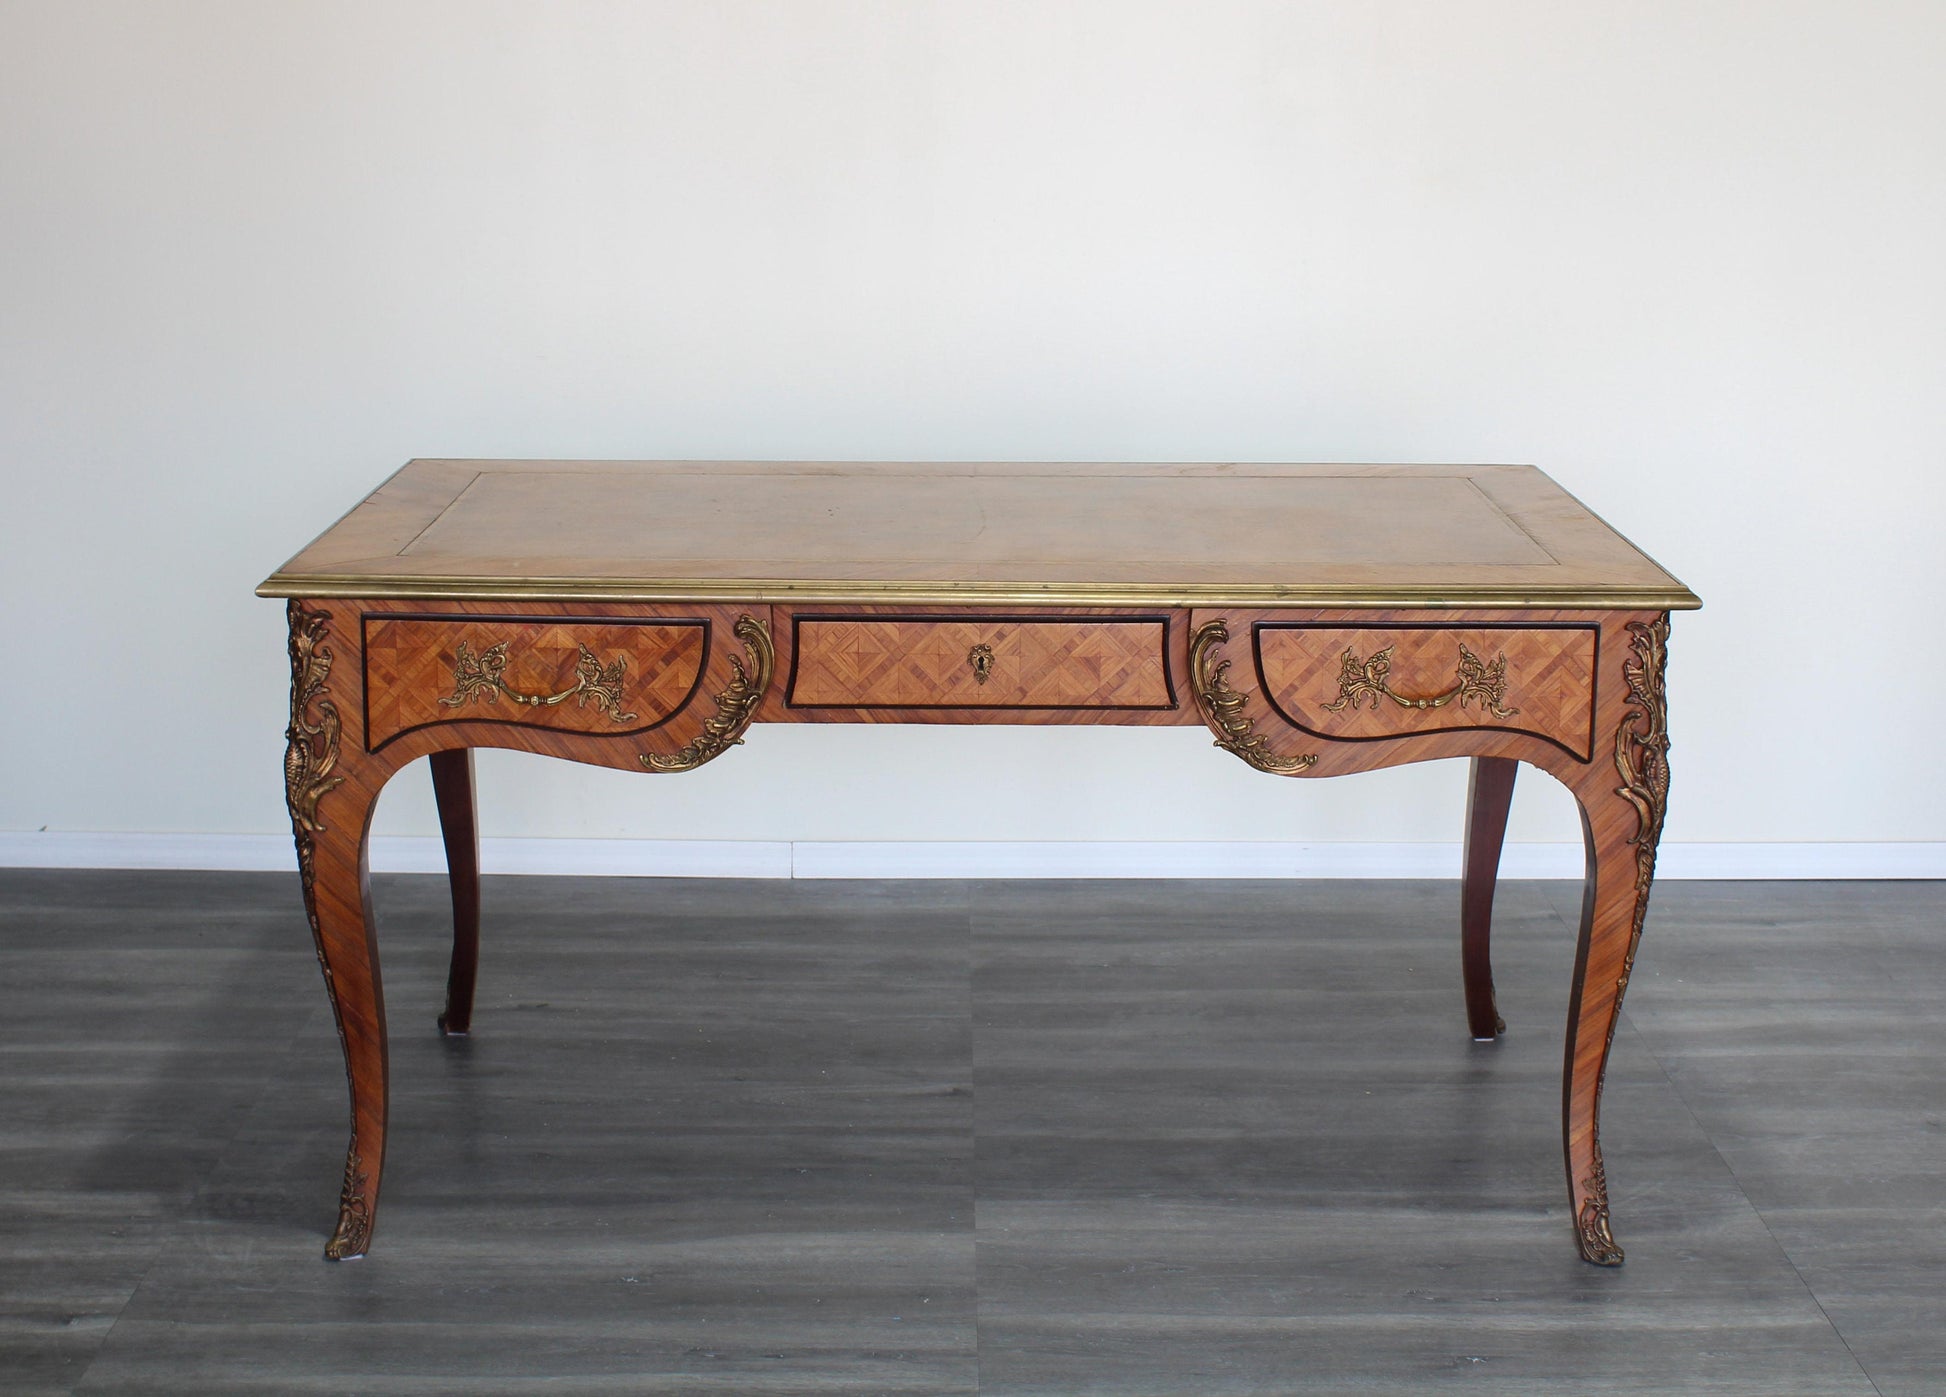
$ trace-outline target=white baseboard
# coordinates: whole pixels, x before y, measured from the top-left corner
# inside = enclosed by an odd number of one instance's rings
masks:
[[[1458,843],[706,841],[485,838],[481,866],[489,873],[783,878],[1455,878],[1460,870]],[[245,835],[0,831],[0,867],[245,870],[280,871],[295,867],[291,841],[285,835]],[[1657,874],[1664,879],[1946,879],[1946,841],[1872,843],[1664,843]],[[1514,843],[1505,848],[1501,876],[1512,878],[1578,878],[1583,870],[1581,846],[1562,843]],[[383,836],[373,840],[372,867],[379,872],[442,872],[445,864],[438,838]]]

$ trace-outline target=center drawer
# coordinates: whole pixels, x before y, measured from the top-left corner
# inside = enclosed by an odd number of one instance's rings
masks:
[[[798,616],[793,619],[793,647],[787,701],[792,708],[1169,709],[1175,706],[1167,655],[1168,624],[1165,617],[1045,618],[1026,616]]]

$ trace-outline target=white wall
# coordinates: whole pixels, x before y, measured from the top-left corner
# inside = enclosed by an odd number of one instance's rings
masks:
[[[1913,2],[1005,3],[490,3],[0,2],[0,830],[279,833],[285,682],[282,610],[250,587],[410,455],[1511,461],[1539,463],[1702,593],[1708,609],[1677,617],[1671,663],[1676,775],[1670,842],[1946,840],[1940,722],[1946,561],[1946,4]],[[691,777],[654,780],[490,753],[482,819],[489,834],[718,839],[1450,840],[1465,778],[1455,763],[1313,785],[1268,780],[1213,751],[1201,730],[816,728],[759,728],[745,749]],[[1532,776],[1515,811],[1515,839],[1575,838],[1566,796]],[[381,808],[381,831],[430,831],[425,783],[408,772]]]

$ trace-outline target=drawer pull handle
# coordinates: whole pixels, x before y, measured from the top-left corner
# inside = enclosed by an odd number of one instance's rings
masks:
[[[991,646],[983,643],[972,646],[968,653],[968,662],[972,668],[976,684],[983,686],[989,681],[994,662],[994,655]]]
[[[461,707],[470,702],[496,703],[502,693],[521,706],[553,707],[572,697],[583,707],[591,703],[617,724],[638,719],[638,713],[620,711],[627,659],[624,653],[605,668],[585,644],[581,644],[574,685],[555,694],[525,694],[508,685],[504,677],[509,659],[507,642],[499,642],[476,655],[464,640],[458,642],[454,671],[455,693],[438,701],[444,706]]]
[[[1357,710],[1369,695],[1374,711],[1381,707],[1381,698],[1389,699],[1403,708],[1421,710],[1438,709],[1457,698],[1462,709],[1476,700],[1494,717],[1504,719],[1516,715],[1521,710],[1505,706],[1507,660],[1503,650],[1490,664],[1483,661],[1464,644],[1460,644],[1455,686],[1437,695],[1413,697],[1395,693],[1388,684],[1393,646],[1388,646],[1361,662],[1350,647],[1342,654],[1338,700],[1324,705],[1325,711]]]

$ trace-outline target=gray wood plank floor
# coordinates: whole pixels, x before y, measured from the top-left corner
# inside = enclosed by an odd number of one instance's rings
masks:
[[[1667,884],[1659,889],[1611,1070],[1604,1128],[1625,1268],[1603,1272],[1574,1259],[1559,1152],[1559,1067],[1577,888],[1538,882],[1502,887],[1495,960],[1508,1038],[1476,1046],[1464,1034],[1453,884],[1383,882],[822,883],[490,878],[474,1038],[436,1035],[447,929],[442,879],[378,878],[393,1054],[393,1138],[375,1252],[356,1264],[322,1262],[347,1124],[342,1066],[291,875],[0,871],[0,1390],[10,1393],[1151,1393],[1938,1393],[1946,1390],[1946,885]]]

